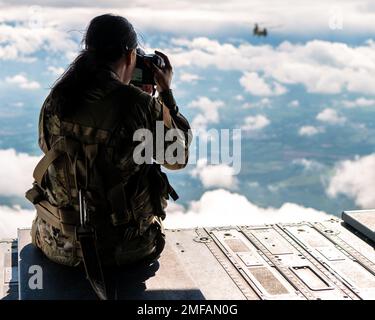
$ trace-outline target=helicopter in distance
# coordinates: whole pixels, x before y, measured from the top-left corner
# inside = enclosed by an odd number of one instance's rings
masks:
[[[266,37],[269,35],[269,31],[267,30],[283,27],[283,25],[275,25],[264,27],[259,27],[259,23],[255,23],[254,25],[253,32],[253,36],[260,37]]]
[[[253,34],[254,36],[263,37],[261,36],[267,37],[268,33],[267,29],[264,27],[265,28],[260,28],[258,25],[258,23],[255,23],[253,30]]]

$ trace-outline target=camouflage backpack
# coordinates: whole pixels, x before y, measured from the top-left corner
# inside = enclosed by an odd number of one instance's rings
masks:
[[[40,144],[45,154],[34,170],[34,185],[25,195],[33,203],[37,211],[37,217],[32,230],[33,243],[39,247],[53,261],[69,265],[76,265],[83,261],[88,278],[100,297],[105,298],[105,287],[103,279],[102,264],[115,264],[119,265],[134,262],[146,257],[156,258],[163,249],[165,243],[161,221],[165,218],[163,202],[171,196],[176,200],[178,196],[170,185],[166,176],[157,164],[147,164],[131,167],[126,175],[114,164],[113,159],[119,146],[120,126],[120,118],[115,110],[118,93],[123,94],[125,89],[129,104],[140,97],[140,92],[131,86],[118,88],[114,86],[93,103],[89,104],[91,112],[99,111],[92,118],[75,116],[70,118],[60,118],[54,114],[49,119],[49,124],[45,123],[44,117],[53,101],[51,95],[47,98],[43,106],[40,119]],[[149,211],[144,208],[134,208],[151,202],[153,214],[135,216],[134,212]],[[51,229],[52,236],[43,234],[38,228],[38,223]],[[70,246],[67,251],[67,241],[63,242],[62,249],[58,246],[59,239],[70,240]],[[146,189],[149,194],[149,201],[142,199]],[[46,125],[49,130],[48,134],[53,136],[47,138]],[[127,159],[131,162],[131,153]],[[95,109],[96,104],[101,106]]]

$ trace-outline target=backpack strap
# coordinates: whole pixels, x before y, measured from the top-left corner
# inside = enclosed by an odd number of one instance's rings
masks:
[[[48,151],[35,167],[33,174],[33,176],[39,187],[43,189],[43,179],[50,165],[60,157],[64,154],[68,154],[70,157],[75,156],[78,150],[79,143],[73,140],[66,137],[60,137]]]
[[[35,168],[33,174],[33,176],[35,180],[40,187],[42,187],[42,183],[44,176],[48,169],[51,164],[61,156],[64,153],[59,150],[55,149],[57,148],[52,147],[44,156],[39,162]]]

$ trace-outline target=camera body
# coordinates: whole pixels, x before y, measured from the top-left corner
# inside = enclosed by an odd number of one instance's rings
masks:
[[[154,78],[153,65],[155,65],[161,69],[165,69],[165,63],[162,57],[156,54],[147,54],[141,49],[137,47],[136,55],[137,53],[136,65],[133,74],[132,78],[131,83],[137,86],[146,85],[156,85]]]

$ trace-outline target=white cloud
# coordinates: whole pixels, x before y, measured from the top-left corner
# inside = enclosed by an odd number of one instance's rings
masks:
[[[127,16],[139,32],[148,29],[171,32],[178,34],[208,34],[217,35],[219,30],[227,30],[229,25],[235,31],[251,30],[249,12],[257,12],[254,22],[259,19],[259,7],[267,8],[264,16],[268,21],[272,15],[273,23],[286,19],[283,13],[286,7],[274,1],[271,6],[260,1],[249,4],[245,1],[237,0],[236,4],[204,2],[172,4],[163,0],[152,4],[146,3],[139,4],[137,0],[126,6],[119,2],[114,6],[98,4],[82,6],[80,1],[79,7],[60,5],[64,8],[54,8],[50,1],[45,2],[50,6],[42,5],[40,14],[41,24],[29,27],[35,16],[28,14],[31,6],[21,6],[8,3],[2,6],[0,12],[0,59],[27,60],[32,61],[39,51],[62,54],[71,59],[79,49],[78,41],[91,18],[103,12],[103,7],[110,8],[112,12]],[[293,84],[303,85],[308,92],[334,94],[346,91],[373,95],[375,91],[373,76],[375,69],[375,42],[370,40],[361,45],[353,46],[344,43],[315,40],[295,44],[285,41],[274,47],[268,44],[258,45],[242,42],[239,46],[201,37],[190,40],[184,39],[174,39],[172,48],[162,48],[170,54],[173,66],[197,66],[202,67],[215,66],[222,70],[235,70],[244,72],[244,86],[253,94],[280,94],[285,91],[285,86]],[[297,14],[291,18],[293,14],[288,6],[288,20],[279,23],[285,26],[271,32],[309,33],[313,28],[327,31],[329,16],[327,4],[321,0],[318,5],[314,5],[317,15],[311,20],[311,6],[298,4],[293,11]],[[368,4],[359,5],[354,1],[346,1],[344,5],[340,3],[340,8],[345,9],[345,28],[349,23],[351,32],[360,29],[368,34],[371,29],[375,30],[375,12],[364,9]],[[252,87],[246,80],[248,73],[255,81]],[[155,16],[164,22],[156,27],[154,22]]]
[[[345,195],[354,200],[356,204],[363,208],[370,209],[375,208],[375,154],[361,157],[357,157],[353,160],[346,160],[339,163],[335,166],[334,174],[330,180],[326,191],[329,196],[335,197],[341,194]]]
[[[65,69],[61,67],[49,66],[48,69],[49,72],[53,75],[58,77],[62,75],[64,73]]]
[[[322,111],[316,116],[316,119],[322,122],[334,125],[338,124],[342,124],[346,122],[346,118],[344,116],[340,116],[336,110],[328,108],[327,108]]]
[[[331,217],[325,213],[311,208],[306,208],[297,204],[291,203],[285,203],[279,208],[263,208],[256,205],[251,202],[244,196],[237,193],[234,193],[221,189],[205,192],[198,201],[192,201],[187,209],[179,205],[170,204],[167,209],[167,216],[165,222],[166,228],[183,228],[218,226],[257,224],[285,222],[314,221],[319,221],[327,219]]]
[[[219,114],[218,109],[224,106],[224,102],[220,100],[212,100],[207,97],[199,97],[198,99],[191,102],[188,106],[192,108],[195,108],[203,112],[204,116],[208,118],[208,121],[212,122],[216,122],[215,123],[219,121]]]
[[[40,157],[31,156],[25,153],[18,153],[13,149],[8,149],[4,150],[0,150],[0,195],[5,196],[18,196],[23,197],[26,191],[31,188],[33,180],[32,174],[34,169],[36,165],[40,159]]]
[[[167,217],[165,221],[166,228],[186,228],[200,226],[215,226],[234,225],[257,224],[285,222],[312,221],[318,221],[330,218],[326,213],[310,208],[306,208],[297,204],[291,203],[285,203],[279,208],[262,208],[252,203],[244,196],[237,193],[232,193],[222,189],[219,189],[205,192],[198,201],[192,201],[187,209],[180,205],[174,203],[170,203],[167,210]],[[4,238],[15,237],[17,228],[30,226],[35,214],[34,210],[28,210],[17,207],[12,208],[4,206],[0,206],[0,238]]]
[[[375,106],[375,99],[368,99],[361,97],[354,100],[343,100],[342,102],[343,106],[350,108],[357,107],[364,107]]]
[[[31,210],[23,209],[18,206],[10,207],[4,206],[0,206],[0,239],[8,239],[17,237],[17,228],[30,228],[33,220],[35,216],[35,211]]]
[[[27,79],[24,75],[20,74],[18,74],[11,77],[7,77],[5,78],[5,82],[9,84],[14,84],[18,86],[23,89],[30,90],[40,89],[40,85],[38,82]]]
[[[294,100],[290,102],[289,105],[291,107],[299,107],[300,104],[298,100]]]
[[[202,79],[201,77],[195,74],[185,72],[185,73],[180,74],[179,80],[182,82],[195,83],[197,81]]]
[[[235,100],[239,101],[243,101],[244,99],[245,98],[241,95],[239,94],[235,96]]]
[[[319,133],[323,133],[325,131],[324,128],[320,127],[310,126],[312,125],[305,125],[307,126],[302,126],[299,130],[298,134],[301,136],[311,136],[315,135]]]
[[[24,102],[20,101],[12,103],[12,107],[13,106],[17,108],[20,108],[24,106]]]
[[[71,34],[65,31],[59,29],[49,20],[50,22],[42,27],[30,27],[28,20],[21,19],[21,22],[15,23],[12,21],[10,16],[6,17],[2,17],[1,10],[0,8],[0,60],[15,60],[29,62],[35,61],[36,53],[40,51],[47,51],[49,54],[60,53],[71,59],[78,50],[78,43],[71,38]],[[9,21],[13,24],[8,24],[1,21]]]
[[[262,108],[271,106],[271,100],[268,98],[262,98],[260,101],[252,103],[247,102],[242,105],[242,108],[246,109],[257,108]]]
[[[169,1],[164,0],[146,1],[142,0],[120,1],[116,0],[100,1],[94,1],[82,0],[78,2],[71,0],[36,0],[31,3],[42,7],[41,14],[44,20],[55,21],[58,25],[69,22],[69,26],[77,26],[91,16],[108,11],[123,14],[136,24],[137,28],[152,30],[171,30],[184,33],[199,32],[212,32],[237,30],[241,28],[251,30],[253,22],[272,21],[272,25],[281,25],[271,30],[271,34],[275,33],[279,34],[292,33],[303,34],[315,32],[327,32],[332,14],[332,8],[338,7],[344,17],[344,29],[349,30],[354,34],[366,32],[375,33],[375,18],[373,2],[367,0],[346,1],[340,0],[330,0],[329,2],[322,0],[315,1],[313,6],[307,1],[290,0],[287,4],[283,1],[271,0],[266,1],[258,0],[250,1],[246,0],[218,1],[211,0]],[[2,0],[4,7],[1,11],[0,18],[15,18],[24,19],[28,15],[30,0],[18,0],[16,6],[14,1],[8,0]],[[155,24],[155,17],[161,20],[163,24]]]
[[[234,168],[228,165],[224,164],[212,165],[208,165],[206,159],[199,159],[195,168],[191,171],[191,175],[200,179],[202,183],[205,188],[216,187],[222,187],[230,189],[236,188],[238,182],[235,176],[235,172]]]
[[[255,72],[247,72],[239,79],[240,83],[244,88],[245,90],[253,95],[260,96],[268,96],[281,95],[287,92],[285,87],[276,82],[272,82],[272,84],[269,84]]]
[[[305,158],[299,158],[301,159],[296,159],[291,163],[302,166],[306,171],[314,171],[314,172],[322,170],[324,167],[324,165],[319,162],[314,160],[310,160]]]
[[[262,106],[269,106],[271,104],[271,100],[268,98],[264,98],[258,103]]]
[[[255,116],[249,116],[245,118],[244,123],[241,128],[242,130],[249,131],[255,131],[263,129],[271,123],[269,119],[266,116],[262,115],[257,115]]]
[[[246,103],[242,104],[242,108],[245,109],[250,109],[256,107],[256,104],[248,102],[244,102]]]
[[[168,50],[171,56],[172,63],[177,66],[215,67],[221,70],[234,70],[243,72],[242,84],[251,94],[279,94],[283,92],[286,85],[303,85],[309,93],[337,94],[346,91],[373,95],[375,91],[375,82],[372,78],[375,71],[375,43],[371,40],[362,45],[352,47],[344,43],[315,40],[295,44],[285,41],[275,47],[268,45],[253,45],[249,43],[243,43],[237,46],[229,43],[223,43],[203,37],[199,37],[191,40],[180,38],[172,40],[174,47]]]
[[[258,188],[260,186],[259,182],[255,181],[251,181],[253,182],[248,182],[248,186],[251,188]]]
[[[267,184],[267,188],[270,192],[274,193],[277,193],[282,187],[283,189],[283,185],[281,184],[269,184],[268,186]]]
[[[220,119],[218,109],[224,106],[224,102],[220,100],[212,100],[207,97],[200,97],[190,103],[189,103],[188,107],[197,109],[201,112],[196,115],[191,124],[192,128],[197,129],[206,129],[208,123],[218,123]]]

